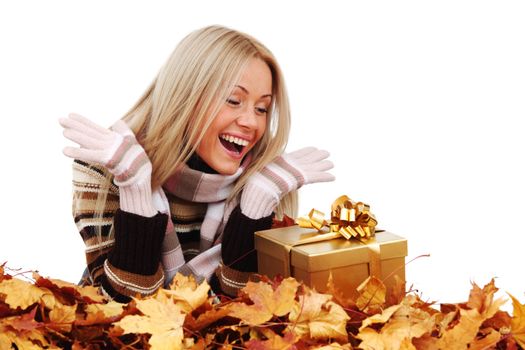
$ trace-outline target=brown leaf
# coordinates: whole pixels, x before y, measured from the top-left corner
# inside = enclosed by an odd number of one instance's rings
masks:
[[[44,337],[44,335],[41,329],[43,327],[42,323],[38,322],[34,319],[37,308],[35,307],[28,313],[18,316],[14,316],[0,319],[0,349],[11,349],[11,343],[13,343],[20,349],[42,349],[42,346],[48,346],[49,342]]]
[[[49,317],[52,324],[46,324],[53,329],[59,331],[70,332],[72,328],[72,324],[73,324],[76,318],[76,314],[77,304],[71,306],[65,305],[61,305],[55,306],[49,313]]]
[[[409,349],[413,348],[412,338],[417,338],[431,332],[435,322],[434,317],[425,311],[416,307],[418,298],[409,294],[399,305],[392,306],[386,309],[380,316],[374,315],[363,322],[363,325],[357,337],[363,341],[359,346],[364,349],[374,349],[374,348],[391,350],[404,348]],[[383,327],[378,331],[367,326],[376,322],[387,320]]]
[[[30,283],[16,278],[11,279],[6,279],[0,282],[0,294],[6,294],[5,303],[14,309],[19,307],[23,310],[36,303],[43,301],[47,296],[48,300],[54,300],[54,297],[50,291],[37,287]]]
[[[205,312],[199,315],[197,319],[194,321],[192,329],[198,331],[199,331],[207,327],[211,324],[227,316],[231,311],[227,308],[216,308]]]
[[[450,329],[445,330],[442,335],[435,344],[443,348],[458,349],[464,349],[474,342],[481,326],[485,320],[489,319],[494,316],[500,307],[505,301],[501,298],[494,301],[494,293],[498,290],[494,284],[493,280],[481,289],[474,282],[467,305],[470,309],[460,308],[458,322]]]
[[[258,283],[250,282],[242,289],[250,298],[255,304],[249,305],[240,302],[232,303],[229,307],[230,315],[239,319],[251,325],[259,325],[270,320],[274,316],[283,316],[289,313],[293,306],[296,292],[299,284],[294,278],[286,278],[279,284],[275,290],[267,283],[259,282]]]
[[[406,285],[405,281],[401,279],[398,275],[394,275],[393,277],[394,279],[394,283],[392,288],[391,286],[390,294],[389,292],[386,296],[386,304],[387,306],[396,305],[402,302],[402,301],[406,294]]]
[[[482,327],[488,327],[496,329],[494,330],[506,329],[510,329],[512,317],[505,311],[497,311],[493,317],[486,320],[482,325]]]
[[[471,343],[469,345],[468,349],[471,350],[483,350],[493,348],[499,342],[501,338],[501,334],[497,331],[492,329],[487,335],[482,338],[477,338]]]
[[[170,300],[176,303],[185,313],[189,313],[197,308],[207,301],[210,287],[205,279],[200,285],[195,280],[194,276],[187,276],[177,273],[170,285],[170,289],[159,289],[159,290],[155,298],[162,302],[166,302]]]
[[[275,228],[286,227],[295,225],[295,220],[292,218],[284,214],[282,220],[279,220],[275,218],[272,219],[272,229]]]
[[[482,290],[476,283],[472,283],[472,288],[470,292],[469,299],[466,305],[470,308],[474,308],[478,310],[480,314],[483,314],[487,308],[492,303],[493,295],[499,290],[495,286],[494,279],[492,279],[487,285],[486,284]]]
[[[326,294],[329,294],[333,296],[333,300],[344,308],[352,308],[356,307],[356,305],[355,301],[350,298],[348,298],[344,296],[342,291],[336,286],[333,280],[332,274],[330,271],[329,277],[327,283],[327,287]]]
[[[513,337],[519,345],[523,348],[525,348],[525,304],[521,304],[515,297],[508,293],[511,298],[513,305],[513,317],[511,323],[511,332]]]
[[[361,285],[357,287],[357,291],[359,292],[359,296],[356,301],[356,306],[362,311],[368,313],[375,313],[380,312],[384,304],[385,304],[386,288],[382,281],[373,276],[369,276]]]
[[[294,334],[290,332],[286,332],[283,337],[276,334],[273,331],[269,330],[265,333],[267,340],[250,340],[245,343],[246,349],[255,350],[290,350],[295,349],[294,343],[298,340]]]
[[[152,335],[148,342],[151,346],[152,350],[182,349],[184,336],[182,327],[185,317],[180,307],[172,303],[163,303],[155,299],[151,298],[150,299],[136,300],[137,307],[143,314],[143,316],[137,315],[129,315],[113,324],[123,329],[124,334],[140,333],[140,335],[145,333]]]
[[[341,340],[346,343],[348,340],[348,335],[346,329],[347,322],[350,318],[341,306],[331,301],[331,296],[326,294],[321,294],[314,291],[308,290],[306,294],[299,296],[299,301],[295,302],[289,316],[289,320],[293,323],[286,328],[301,337],[305,336],[314,339],[332,339]]]

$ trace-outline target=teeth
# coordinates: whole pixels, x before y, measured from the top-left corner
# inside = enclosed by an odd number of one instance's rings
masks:
[[[242,146],[246,146],[250,143],[246,140],[242,139],[229,135],[224,134],[219,137],[225,140],[236,144]]]

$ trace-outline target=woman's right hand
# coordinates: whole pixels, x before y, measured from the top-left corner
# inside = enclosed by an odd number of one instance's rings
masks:
[[[133,133],[124,121],[120,120],[115,123],[110,130],[98,125],[86,118],[76,114],[71,114],[66,118],[60,118],[59,122],[64,129],[63,133],[65,137],[81,146],[79,147],[65,147],[63,152],[66,156],[88,162],[92,162],[100,164],[104,166],[114,175],[115,183],[120,187],[125,186],[142,184],[146,181],[150,182],[152,168],[150,160],[142,147],[137,141]]]

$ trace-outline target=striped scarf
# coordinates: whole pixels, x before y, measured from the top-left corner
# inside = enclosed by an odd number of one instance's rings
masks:
[[[177,234],[172,221],[168,220],[163,246],[162,261],[166,283],[170,282],[177,271],[187,274],[191,274],[208,279],[213,275],[221,260],[221,246],[218,242],[224,225],[220,224],[227,222],[232,207],[231,202],[226,211],[226,200],[230,195],[236,181],[249,163],[249,158],[245,160],[234,175],[209,174],[190,168],[186,165],[172,176],[163,186],[164,191],[187,201],[208,204],[205,216],[200,229],[200,241],[199,254],[188,262],[185,261],[182,250],[177,238]],[[167,212],[169,218],[172,214]]]

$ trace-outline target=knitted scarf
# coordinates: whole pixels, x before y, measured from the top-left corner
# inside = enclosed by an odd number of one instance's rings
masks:
[[[163,245],[162,263],[164,270],[166,283],[169,283],[177,271],[187,274],[188,273],[208,279],[211,277],[221,260],[220,250],[221,246],[216,242],[220,234],[221,224],[227,222],[231,210],[225,211],[226,201],[234,187],[235,182],[242,173],[249,162],[248,156],[234,175],[209,174],[189,168],[186,164],[163,185],[164,191],[184,200],[208,204],[205,216],[200,229],[200,254],[187,263],[185,262],[180,244],[171,219],[169,220]],[[168,208],[168,217],[172,218]]]

